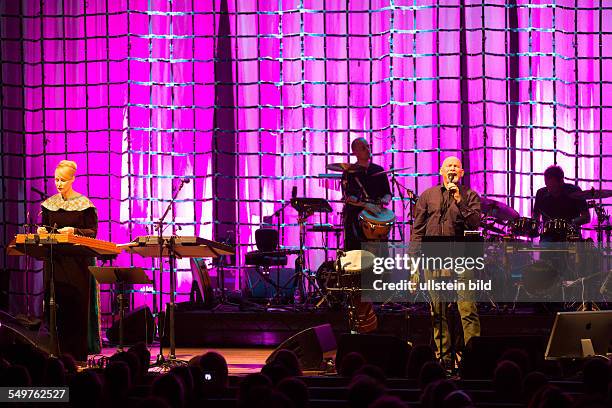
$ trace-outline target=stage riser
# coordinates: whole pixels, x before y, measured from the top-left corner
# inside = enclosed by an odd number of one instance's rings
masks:
[[[229,311],[177,311],[175,316],[176,347],[276,347],[291,336],[310,327],[330,323],[338,341],[341,334],[349,332],[346,317],[343,313],[332,311],[302,312],[286,311],[238,311],[229,307]],[[482,335],[491,336],[516,335],[535,335],[548,336],[554,320],[554,313],[532,313],[501,314],[487,313],[481,315]],[[378,313],[379,328],[375,333],[393,335],[416,344],[428,344],[432,336],[431,329],[431,317],[425,308],[416,313],[402,312],[390,312]],[[455,310],[450,323],[454,327],[457,334],[461,333],[459,320]]]
[[[175,313],[175,338],[177,347],[209,347],[213,346],[234,347],[275,347],[295,334],[305,329],[327,323],[331,324],[337,339],[344,333],[349,331],[345,314],[338,312],[282,312],[273,311],[263,312],[230,312],[196,311],[180,312]],[[378,334],[387,334],[397,336],[404,340],[408,340],[409,328],[409,319],[406,313],[402,312],[380,314]],[[168,340],[164,338],[164,345],[168,344]]]

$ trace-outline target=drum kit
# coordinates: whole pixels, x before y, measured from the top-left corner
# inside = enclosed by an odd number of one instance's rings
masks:
[[[605,210],[601,200],[612,197],[612,190],[590,190],[572,193],[569,197],[578,200],[587,200],[588,208],[593,208],[597,216],[597,225],[591,229],[596,231],[599,248],[596,248],[592,240],[583,238],[580,227],[565,219],[549,218],[541,222],[533,218],[521,216],[518,212],[504,203],[487,198],[481,198],[483,236],[488,243],[504,242],[515,248],[530,248],[519,253],[500,249],[504,246],[497,246],[498,252],[489,266],[494,270],[488,275],[495,275],[495,270],[500,268],[504,269],[501,277],[507,282],[512,283],[512,277],[516,272],[520,276],[516,288],[516,300],[522,288],[531,298],[545,299],[547,295],[558,300],[555,290],[563,292],[563,281],[570,286],[582,279],[579,275],[589,251],[594,251],[603,254],[607,253],[606,242],[609,246],[611,228],[609,216]],[[533,241],[539,238],[540,245],[533,245]],[[607,270],[606,265],[601,265],[603,270]],[[546,251],[550,255],[543,255]],[[598,273],[589,276],[594,277]]]

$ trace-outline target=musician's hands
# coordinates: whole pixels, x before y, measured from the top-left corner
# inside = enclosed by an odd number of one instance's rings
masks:
[[[447,188],[450,192],[454,199],[457,204],[461,202],[461,197],[457,184],[448,182],[450,183],[447,184]]]
[[[58,228],[58,232],[62,234],[67,234],[72,235],[75,233],[75,229],[72,227],[64,227],[59,229]]]
[[[388,194],[381,199],[381,205],[385,207],[389,204],[392,198],[392,197]]]
[[[38,227],[37,230],[37,234],[43,234],[47,233],[47,231],[45,227]]]
[[[378,214],[382,212],[382,211],[381,207],[371,203],[366,203],[365,205],[365,209],[369,212],[373,214]]]

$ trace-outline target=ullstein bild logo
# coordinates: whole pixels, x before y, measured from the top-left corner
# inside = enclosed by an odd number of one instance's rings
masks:
[[[421,270],[450,270],[458,274],[462,274],[467,270],[483,270],[485,266],[485,261],[484,257],[435,257],[421,256],[413,257],[407,254],[401,255],[399,254],[394,257],[375,257],[373,261],[373,273],[379,275],[387,271],[399,270],[410,271],[411,276]]]

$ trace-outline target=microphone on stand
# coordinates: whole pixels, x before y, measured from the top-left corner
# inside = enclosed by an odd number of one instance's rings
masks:
[[[189,184],[191,180],[188,178],[184,178],[180,180],[182,181],[181,182],[184,184]]]
[[[34,187],[31,187],[31,191],[32,191],[39,195],[41,200],[44,199],[48,198],[48,195],[42,191]]]
[[[295,200],[297,197],[297,186],[293,186],[292,191],[291,197],[291,201],[292,205],[294,204]]]

